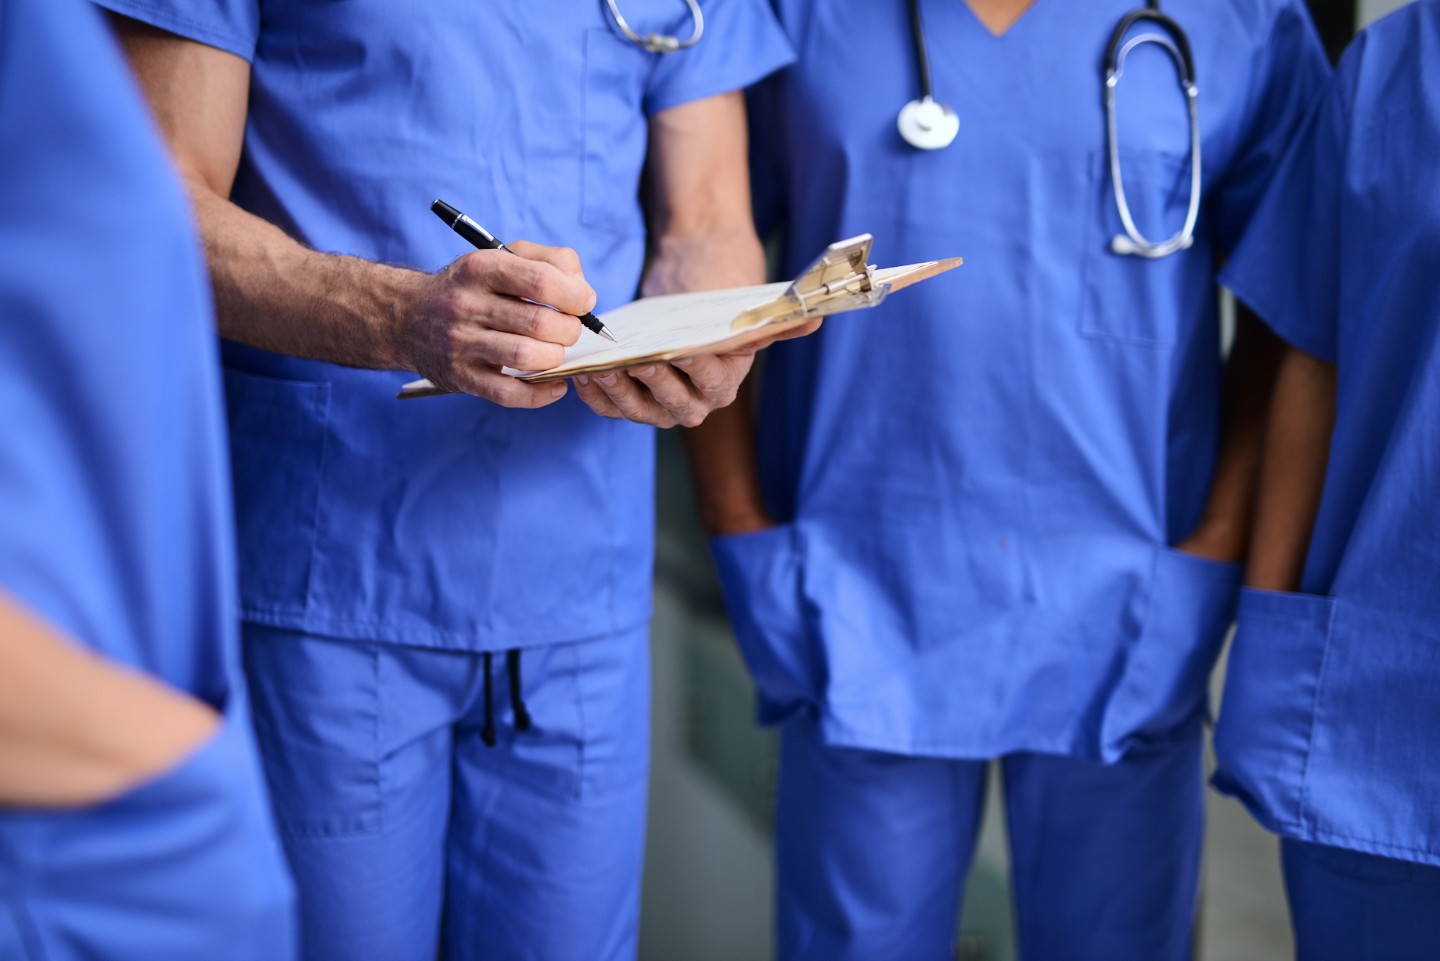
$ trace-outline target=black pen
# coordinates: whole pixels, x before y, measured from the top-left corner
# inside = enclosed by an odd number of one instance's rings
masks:
[[[454,231],[478,249],[498,249],[514,254],[514,252],[487,230],[455,208],[441,200],[437,199],[431,204],[431,210]],[[582,324],[591,331],[613,342],[619,343],[592,311],[578,317]]]

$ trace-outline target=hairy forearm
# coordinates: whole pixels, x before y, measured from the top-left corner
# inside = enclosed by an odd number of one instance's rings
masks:
[[[398,326],[407,289],[422,283],[424,274],[312,251],[275,226],[239,208],[229,200],[243,149],[251,81],[250,65],[238,57],[125,17],[111,14],[110,21],[125,50],[193,203],[211,272],[220,330],[226,338],[278,352],[373,369],[406,366],[397,355]]]
[[[1263,441],[1265,419],[1275,381],[1275,374],[1282,348],[1279,340],[1251,313],[1242,307],[1238,311],[1236,338],[1225,371],[1221,442],[1206,504],[1199,525],[1181,545],[1183,549],[1222,561],[1241,561],[1244,557],[1253,516],[1253,506]]]
[[[427,274],[349,257],[325,254],[304,247],[277,227],[241,209],[193,177],[187,181],[194,202],[212,278],[220,333],[226,338],[270,351],[361,368],[408,369],[401,348],[406,305],[413,302]]]
[[[176,763],[213,732],[218,718],[207,706],[146,676],[113,664],[76,646],[14,602],[0,595],[0,806],[72,807],[104,800]]]
[[[1292,348],[1281,363],[1264,443],[1264,454],[1256,500],[1254,531],[1247,564],[1246,583],[1254,587],[1280,591],[1298,590],[1324,483],[1334,418],[1336,383],[1334,366]]]

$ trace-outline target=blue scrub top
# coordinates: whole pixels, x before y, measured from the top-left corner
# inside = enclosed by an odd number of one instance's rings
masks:
[[[647,118],[673,106],[744,87],[790,60],[790,50],[764,0],[706,0],[704,38],[695,48],[668,55],[648,53],[622,38],[602,0],[444,1],[415,6],[384,0],[294,0],[261,6],[259,0],[99,0],[124,14],[245,58],[252,68],[248,121],[233,200],[316,249],[435,271],[469,249],[428,212],[435,196],[454,203],[502,237],[575,247],[604,311],[636,296],[647,241],[638,192],[647,146]],[[653,539],[653,434],[649,428],[596,417],[573,395],[540,411],[506,410],[467,396],[397,403],[393,395],[412,373],[353,370],[225,344],[224,354],[238,515],[243,615],[254,622],[328,635],[464,649],[499,649],[602,636],[649,618]],[[690,34],[690,17],[682,0],[624,0],[620,9],[635,30]]]
[[[93,804],[62,809],[0,809],[0,958],[205,958],[214,961],[286,961],[295,955],[294,892],[275,833],[240,683],[232,512],[211,293],[188,205],[133,81],[96,11],[78,0],[0,0],[0,447],[0,594],[20,602],[78,645],[209,703],[223,714],[214,735],[167,769]]]
[[[1328,68],[1300,0],[1225,0],[1170,9],[1188,33],[1196,61],[1204,167],[1203,207],[1191,250],[1156,262],[1113,254],[1108,244],[1121,229],[1107,170],[1102,68],[1108,38],[1134,0],[1038,1],[1003,37],[992,36],[963,3],[922,3],[937,97],[959,113],[960,133],[950,148],[924,153],[897,134],[896,113],[919,89],[906,4],[868,0],[777,0],[799,61],[760,87],[753,116],[761,197],[775,197],[789,230],[784,269],[791,274],[834,238],[873,232],[875,261],[886,266],[960,254],[963,268],[905,292],[871,313],[830,320],[818,335],[770,350],[760,417],[762,472],[770,509],[789,523],[758,537],[717,543],[721,572],[766,620],[741,630],[769,720],[814,708],[830,743],[936,756],[987,757],[1023,750],[1116,758],[1134,743],[1168,738],[1203,715],[1204,682],[1232,609],[1237,570],[1169,550],[1199,520],[1217,450],[1220,368],[1214,265],[1233,245]],[[1185,220],[1190,167],[1187,111],[1172,59],[1152,44],[1131,54],[1118,95],[1126,192],[1143,233],[1166,238]]]
[[[128,73],[94,12],[79,4],[0,0],[0,143],[6,144],[0,190],[0,460],[0,589],[80,644],[218,706],[224,701],[238,659],[231,510],[210,291],[188,206]]]
[[[1420,0],[1381,21],[1356,38],[1224,277],[1284,337],[1300,349],[1338,365],[1337,411],[1325,484],[1299,594],[1245,592],[1217,737],[1220,788],[1241,797],[1264,825],[1289,837],[1440,865],[1440,698],[1440,369],[1440,175],[1440,2]]]

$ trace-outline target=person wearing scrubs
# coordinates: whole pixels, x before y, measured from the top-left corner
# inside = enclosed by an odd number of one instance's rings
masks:
[[[1224,278],[1289,344],[1275,392],[1263,463],[1253,539],[1216,737],[1219,789],[1240,798],[1262,825],[1281,836],[1284,873],[1298,957],[1305,960],[1440,958],[1440,654],[1440,277],[1440,1],[1419,0],[1374,25],[1356,39],[1263,202]]]
[[[751,355],[709,356],[558,384],[529,385],[500,371],[551,367],[585,332],[574,315],[619,306],[635,297],[649,250],[646,294],[751,283],[763,279],[763,257],[751,222],[742,89],[790,60],[790,49],[765,0],[621,0],[423,3],[223,0],[99,0],[110,10],[192,193],[217,293],[238,515],[243,643],[264,762],[298,892],[306,958],[630,958],[636,950],[648,756],[648,646],[653,537],[654,433],[644,424],[694,424],[733,396]],[[474,252],[428,209],[436,197],[456,205],[514,249]],[[458,394],[400,403],[395,393],[418,373]]]
[[[232,521],[211,296],[185,197],[102,18],[80,0],[0,0],[0,135],[5,165],[0,184],[0,559],[0,957],[10,961],[165,958],[286,961],[298,947],[293,893],[264,787],[239,670]]]
[[[798,61],[759,88],[752,113],[758,196],[770,185],[787,230],[782,271],[789,276],[833,239],[872,232],[877,263],[898,264],[962,255],[965,265],[863,315],[832,317],[817,335],[769,351],[755,437],[743,410],[710,420],[689,438],[700,501],[741,648],[760,691],[762,721],[782,724],[776,831],[778,952],[783,959],[937,959],[949,957],[993,758],[1002,773],[1022,957],[1154,961],[1189,957],[1196,907],[1204,792],[1201,752],[1208,675],[1234,611],[1265,406],[1280,345],[1253,318],[1242,322],[1227,368],[1222,368],[1215,276],[1329,70],[1301,0],[1231,0],[1133,10],[1130,2],[777,0]]]

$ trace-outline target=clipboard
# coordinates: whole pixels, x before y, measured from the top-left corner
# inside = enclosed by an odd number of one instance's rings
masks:
[[[892,293],[955,268],[964,262],[958,257],[878,270],[868,263],[873,237],[866,233],[828,246],[793,282],[644,298],[600,316],[620,343],[612,344],[587,336],[567,350],[562,364],[544,371],[517,371],[506,368],[505,372],[526,381],[537,383],[707,354],[726,353],[802,326],[817,317],[874,307]],[[397,396],[404,400],[451,393],[423,379],[405,384]]]

